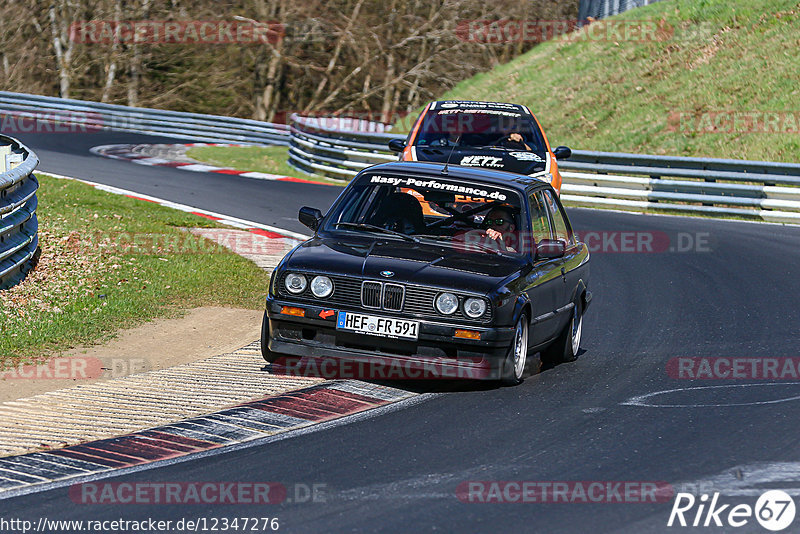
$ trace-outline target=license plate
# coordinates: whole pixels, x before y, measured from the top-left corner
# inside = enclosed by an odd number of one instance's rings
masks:
[[[337,318],[337,329],[355,332],[370,335],[393,338],[414,339],[418,338],[419,322],[399,319],[366,315],[339,311]]]

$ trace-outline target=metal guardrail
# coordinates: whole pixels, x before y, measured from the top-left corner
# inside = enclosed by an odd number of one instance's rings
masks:
[[[22,280],[37,260],[39,252],[38,233],[38,223],[36,213],[38,203],[36,195],[39,185],[33,172],[38,163],[38,159],[34,153],[15,139],[0,134],[0,290],[7,289]]]
[[[560,161],[559,166],[563,180],[562,199],[569,204],[635,210],[653,210],[740,216],[775,222],[800,223],[800,164],[703,158],[688,158],[574,150],[570,160]],[[289,145],[289,163],[300,171],[346,180],[367,166],[398,159],[387,147],[388,140],[405,135],[384,133],[385,125],[363,121],[347,121],[331,124],[331,119],[311,119],[293,115],[289,126],[245,119],[122,106],[0,91],[0,112],[36,120],[51,118],[86,129],[126,131],[184,138],[201,141]]]
[[[561,197],[567,204],[633,210],[653,210],[744,217],[773,222],[800,223],[800,164],[706,158],[691,158],[573,150],[571,159],[558,162],[563,181]],[[387,149],[389,139],[405,137],[405,134],[375,133],[336,130],[318,121],[294,115],[292,119],[289,163],[305,172],[347,180],[367,166],[397,159],[397,155]]]
[[[44,131],[53,131],[53,123],[70,126],[69,131],[83,132],[111,130],[150,134],[187,139],[204,142],[270,144],[287,145],[289,136],[288,126],[284,125],[239,118],[125,106],[78,100],[0,91],[0,114],[27,121],[25,128],[37,127]],[[32,125],[30,121],[36,121],[39,126]]]
[[[579,20],[583,21],[590,17],[595,19],[599,19],[618,14],[634,8],[654,3],[659,0],[581,0],[579,6]]]
[[[368,166],[389,161],[397,161],[397,155],[388,151],[387,144],[389,140],[404,137],[404,134],[376,133],[353,130],[340,130],[332,127],[324,121],[292,115],[290,128],[289,163],[300,170],[312,174],[318,174],[337,179],[349,179],[356,175],[358,171]]]

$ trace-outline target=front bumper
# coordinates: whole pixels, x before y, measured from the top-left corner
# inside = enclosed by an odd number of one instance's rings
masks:
[[[295,304],[290,301],[268,297],[266,309],[269,320],[269,350],[278,354],[335,361],[328,367],[343,376],[326,376],[331,378],[394,379],[476,379],[491,380],[500,378],[504,360],[514,336],[514,327],[482,327],[440,322],[427,319],[402,317],[419,322],[418,340],[396,339],[343,331],[336,328],[337,311],[343,311],[388,317],[389,313],[341,307],[331,308]],[[454,338],[457,328],[480,332],[480,339]],[[282,306],[303,308],[304,316],[281,314]],[[343,362],[358,362],[360,365],[343,365]]]

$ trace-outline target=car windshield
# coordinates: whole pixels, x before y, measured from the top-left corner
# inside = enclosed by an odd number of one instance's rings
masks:
[[[484,183],[447,180],[442,177],[413,177],[397,175],[372,174],[359,178],[359,182],[351,185],[326,218],[323,230],[330,232],[354,232],[374,235],[378,237],[417,242],[433,242],[446,246],[453,246],[476,253],[501,255],[519,255],[523,251],[517,240],[526,226],[519,194],[513,190]]]
[[[543,154],[546,150],[539,128],[531,118],[512,111],[457,109],[444,109],[427,113],[420,127],[420,132],[415,144],[419,146],[431,146],[435,147],[458,146],[478,148],[482,147],[498,149],[528,150]],[[522,140],[515,146],[508,146],[506,139],[513,133],[519,134]]]

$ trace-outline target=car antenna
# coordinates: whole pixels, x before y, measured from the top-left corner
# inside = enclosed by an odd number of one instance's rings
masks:
[[[445,164],[441,172],[442,175],[448,175],[448,166],[453,153],[455,149],[458,145],[460,141],[462,134],[459,134],[449,154]]]

